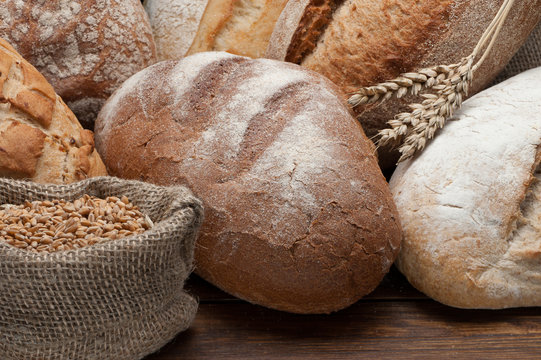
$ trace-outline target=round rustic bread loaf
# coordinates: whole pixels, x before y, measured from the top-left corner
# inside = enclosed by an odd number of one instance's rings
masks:
[[[145,0],[144,5],[149,15],[156,43],[159,60],[179,59],[184,56],[204,51],[226,51],[239,55],[249,56],[255,58],[263,56],[276,22],[288,0],[156,0]]]
[[[397,265],[415,287],[442,303],[461,308],[500,308],[526,306],[541,306],[541,93],[541,68],[536,68],[486,90],[466,101],[462,109],[435,140],[417,157],[399,165],[391,180],[391,187],[404,229],[404,240]]]
[[[195,54],[179,61],[160,62],[131,77],[105,104],[96,121],[96,145],[112,175],[162,184],[181,184],[189,186],[204,202],[206,218],[201,230],[196,251],[196,273],[226,291],[254,303],[286,311],[302,313],[326,313],[348,306],[376,287],[393,262],[399,247],[401,233],[398,218],[387,184],[378,167],[373,148],[343,102],[343,96],[329,80],[296,65],[264,59],[254,60],[221,52]]]
[[[6,41],[0,38],[0,176],[21,179],[27,179],[42,183],[68,183],[94,176],[107,175],[104,165],[94,147],[93,132],[83,129],[73,114],[42,75],[16,52]]]
[[[150,25],[142,4],[137,0],[28,1],[6,0],[0,2],[0,36],[9,41],[20,53],[26,59],[41,72],[76,115],[85,128],[92,129],[95,118],[104,102],[119,85],[131,75],[155,62],[155,48]]]
[[[425,67],[457,63],[472,52],[484,32],[498,11],[504,0],[392,0],[384,1],[348,0],[344,1],[326,0],[290,0],[284,9],[272,34],[266,56],[270,58],[293,62],[325,75],[349,95],[364,86],[369,86],[396,78],[399,74],[419,70]],[[503,68],[541,19],[541,0],[524,0],[515,2],[491,52],[481,67],[475,72],[470,94],[474,94],[488,85]],[[412,96],[401,100],[394,97],[383,105],[375,107],[371,105],[356,108],[356,113],[368,137],[373,137],[381,129],[388,127],[386,123],[399,113],[409,112],[408,103],[423,101]],[[398,152],[386,147],[379,150],[381,165],[385,168],[392,167],[398,158]]]

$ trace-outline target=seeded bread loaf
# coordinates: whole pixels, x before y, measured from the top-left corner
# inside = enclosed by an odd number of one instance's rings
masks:
[[[338,310],[351,304],[376,287],[393,262],[400,243],[400,225],[387,185],[378,167],[373,148],[348,110],[338,89],[327,79],[293,64],[263,59],[253,60],[220,52],[195,54],[178,61],[161,62],[131,77],[105,104],[96,122],[96,145],[112,175],[163,184],[185,184],[205,203],[205,218],[196,247],[196,272],[225,291],[254,303],[286,311],[302,313],[324,313]]]
[[[404,230],[404,240],[397,265],[415,287],[442,303],[461,308],[499,308],[529,306],[541,306],[541,222],[541,68],[535,68],[486,90],[466,101],[463,107],[435,140],[417,157],[400,164],[392,177],[390,184],[400,215]]]
[[[205,51],[223,51],[255,58],[263,56],[276,21],[288,0],[150,0],[144,2],[154,32],[159,60],[177,59],[190,54]]]
[[[337,1],[291,0],[285,7],[272,34],[266,57],[293,62],[323,74],[337,84],[345,94],[350,94],[360,88],[396,78],[400,73],[411,72],[424,67],[457,63],[461,58],[470,54],[502,4],[504,0],[425,0],[417,1],[409,0],[367,1],[355,0]],[[485,87],[503,68],[541,18],[541,0],[516,1],[493,48],[484,64],[476,71],[470,94],[475,93]],[[375,135],[396,114],[409,110],[404,102],[395,98],[378,107],[360,107],[355,110],[369,138]],[[387,148],[380,152],[380,159],[385,168],[391,166],[397,159],[396,153],[391,154]],[[410,102],[419,99],[406,98]]]
[[[155,62],[155,47],[148,18],[140,1],[134,0],[29,1],[7,0],[0,2],[0,36],[10,42],[18,52],[41,72],[76,115],[85,128],[93,129],[93,122],[103,103],[120,84],[134,73]]]
[[[67,183],[95,176],[106,175],[105,167],[94,147],[93,132],[83,129],[73,114],[42,75],[16,52],[6,41],[0,38],[0,176],[21,179],[28,179],[42,183]]]

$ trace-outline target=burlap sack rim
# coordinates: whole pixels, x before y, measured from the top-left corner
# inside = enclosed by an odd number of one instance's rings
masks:
[[[203,218],[203,209],[201,201],[195,197],[188,188],[180,186],[159,186],[134,180],[126,180],[110,177],[98,177],[67,185],[45,185],[18,180],[0,179],[0,186],[8,190],[2,190],[2,197],[17,198],[17,201],[9,201],[15,204],[31,199],[50,199],[61,198],[73,200],[84,193],[99,194],[103,197],[113,195],[122,195],[137,190],[139,184],[144,184],[143,201],[147,191],[149,196],[155,191],[169,200],[163,208],[163,217],[149,230],[144,233],[78,249],[49,254],[37,254],[0,242],[0,250],[4,257],[29,266],[54,264],[58,262],[69,263],[78,263],[97,253],[104,252],[116,257],[116,250],[120,252],[128,247],[136,252],[140,250],[145,251],[144,247],[151,244],[158,245],[162,236],[173,233],[177,234],[180,248],[193,253],[193,243]],[[187,292],[180,286],[174,296],[162,303],[156,314],[160,319],[165,321],[163,325],[157,327],[153,324],[140,324],[139,321],[127,318],[122,321],[122,328],[129,334],[135,335],[144,332],[158,333],[153,342],[145,343],[143,336],[141,344],[130,349],[118,349],[117,357],[122,358],[140,358],[156,351],[174,338],[179,332],[187,329],[195,317],[198,302],[197,298]],[[172,324],[173,319],[178,317],[171,313],[175,309],[185,310],[185,318]],[[193,259],[183,257],[182,261],[193,271]],[[177,225],[187,224],[188,232],[179,232]],[[169,192],[178,194],[180,198],[167,197]],[[190,302],[182,305],[178,302],[189,298]],[[56,359],[58,354],[54,351],[48,355]],[[96,343],[92,346],[106,347],[109,345]],[[127,188],[125,192],[115,186]],[[28,196],[18,196],[26,192]],[[149,211],[156,213],[150,206]]]
[[[17,248],[0,240],[0,251],[6,252],[6,255],[18,258],[22,256],[27,260],[46,261],[44,260],[56,261],[60,258],[73,257],[83,256],[87,253],[97,250],[113,250],[125,247],[127,245],[143,246],[151,240],[147,239],[136,239],[140,235],[137,234],[81,248],[51,253],[33,253],[26,250]],[[49,188],[59,192],[67,192],[76,190],[80,188],[86,188],[92,184],[106,181],[121,184],[137,185],[142,182],[135,180],[126,180],[114,177],[105,176],[87,179],[79,182],[64,185],[48,184],[39,184],[23,180],[15,180],[0,178],[0,187],[4,185],[10,186],[15,185],[30,191],[37,189],[42,192],[44,188]],[[145,232],[145,234],[158,234],[161,232],[167,232],[168,227],[174,226],[174,224],[182,214],[172,212],[166,217],[155,223],[155,219],[151,219],[154,223],[153,227]],[[196,213],[192,220],[192,224],[196,221],[202,222],[203,218],[201,201],[194,196],[189,196],[190,204],[187,201],[178,205],[192,206]],[[191,194],[190,190],[181,186],[170,186],[169,189],[181,189],[185,192]],[[61,199],[53,193],[47,196],[50,199]],[[145,183],[145,186],[160,187],[152,184]]]

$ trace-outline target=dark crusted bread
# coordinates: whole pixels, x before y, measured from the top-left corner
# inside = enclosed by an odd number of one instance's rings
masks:
[[[189,186],[204,202],[206,218],[201,230],[196,251],[196,272],[225,291],[257,304],[296,313],[326,313],[344,308],[374,289],[391,266],[398,251],[401,238],[400,225],[388,186],[377,165],[373,147],[349,112],[338,89],[324,77],[295,65],[264,59],[254,60],[225,53],[201,53],[177,61],[161,62],[131,77],[105,104],[96,122],[96,145],[112,175],[162,184],[181,184]]]
[[[293,62],[323,74],[337,84],[346,94],[350,94],[359,88],[395,78],[401,73],[414,71],[425,67],[459,62],[461,58],[470,54],[504,0],[423,0],[419,1],[407,0],[366,1],[354,0],[339,1],[333,0],[296,0],[288,2],[281,15],[272,34],[266,57]],[[493,49],[484,64],[475,74],[471,94],[487,86],[503,68],[541,18],[541,0],[522,0],[515,3]],[[408,110],[403,101],[393,99],[378,108],[363,107],[355,110],[369,138],[373,136],[396,114]],[[396,154],[390,154],[387,148],[379,153],[385,167],[397,160]]]
[[[4,40],[0,38],[0,176],[21,179],[27,179],[42,183],[68,183],[94,176],[106,175],[105,167],[94,147],[93,132],[82,128],[74,115],[41,74],[25,60]]]
[[[119,85],[131,75],[155,62],[155,49],[150,25],[142,4],[137,0],[26,1],[6,0],[0,2],[0,36],[9,41],[19,53],[40,71],[72,110],[85,128],[92,129],[94,120],[104,102]]]

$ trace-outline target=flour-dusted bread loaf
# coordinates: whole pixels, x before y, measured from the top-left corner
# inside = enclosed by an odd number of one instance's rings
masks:
[[[144,0],[145,8],[149,15],[156,42],[159,60],[179,59],[184,56],[204,51],[223,51],[255,58],[263,56],[276,22],[288,0]]]
[[[0,176],[21,179],[27,179],[42,183],[67,183],[95,176],[106,175],[105,167],[94,147],[93,132],[83,129],[73,114],[42,75],[16,52],[6,41],[0,38]]]
[[[416,71],[424,67],[456,63],[471,53],[481,36],[500,8],[504,0],[386,0],[354,0],[338,1],[290,0],[283,11],[270,40],[267,57],[296,63],[325,75],[349,95],[360,88],[395,78],[401,73]],[[516,1],[494,46],[483,66],[476,71],[470,94],[474,93],[487,86],[503,68],[541,18],[541,0]],[[377,134],[395,114],[408,110],[406,103],[417,99],[410,97],[403,101],[393,99],[378,107],[369,106],[356,108],[356,112],[369,138]],[[384,148],[379,152],[383,167],[393,166],[398,158],[397,152],[389,153],[390,149]]]
[[[377,165],[373,147],[347,109],[337,88],[324,77],[295,65],[266,59],[253,60],[220,52],[194,54],[179,61],[161,62],[133,76],[105,104],[96,121],[96,145],[112,175],[126,178],[139,179],[159,184],[181,184],[189,186],[204,203],[206,217],[196,247],[196,272],[225,291],[254,303],[286,311],[302,313],[328,313],[348,306],[375,288],[389,269],[399,249],[401,232],[397,215],[387,184]]]
[[[118,86],[131,75],[155,62],[155,47],[148,18],[139,0],[28,1],[5,0],[0,2],[0,36],[10,42],[19,52],[26,59],[41,72],[76,115],[85,128],[92,129],[94,120],[103,103]]]
[[[465,102],[462,109],[420,156],[399,165],[390,182],[404,230],[404,240],[397,265],[415,287],[442,303],[461,308],[499,308],[541,305],[541,68],[535,68],[482,92]]]

